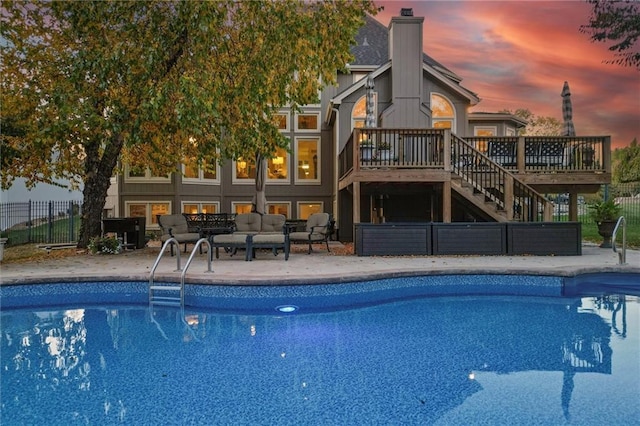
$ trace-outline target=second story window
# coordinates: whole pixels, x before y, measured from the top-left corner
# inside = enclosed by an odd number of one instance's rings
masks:
[[[207,164],[203,164],[202,167],[198,167],[194,162],[189,162],[185,161],[182,165],[183,181],[185,183],[210,183],[217,182],[218,169],[218,165],[211,166],[211,171]]]
[[[455,110],[452,103],[445,97],[439,94],[433,93],[431,96],[432,124],[434,128],[455,129]]]
[[[352,128],[362,128],[365,126],[366,116],[366,96],[362,96],[354,105],[352,112]],[[374,117],[377,117],[377,97],[377,93],[374,93]],[[377,126],[377,118],[374,121],[374,127]]]

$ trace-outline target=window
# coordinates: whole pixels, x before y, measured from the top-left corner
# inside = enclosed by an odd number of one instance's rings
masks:
[[[290,129],[290,117],[289,113],[277,113],[279,114],[274,114],[274,120],[277,126],[280,131],[289,131]]]
[[[161,201],[147,202],[125,202],[125,212],[127,217],[146,217],[146,228],[158,228],[157,215],[168,215],[171,211],[171,203],[167,201],[165,202]]]
[[[323,202],[298,202],[297,204],[298,218],[301,219],[306,220],[311,214],[323,212]]]
[[[217,213],[219,209],[218,204],[220,203],[200,202],[182,202],[182,213],[196,214],[199,213]]]
[[[367,72],[352,72],[353,79],[353,83],[355,83],[362,79],[367,77],[370,74]]]
[[[354,105],[352,112],[352,128],[362,128],[365,126],[366,116],[366,95],[360,98]],[[377,126],[377,92],[374,92],[374,127]]]
[[[268,181],[276,183],[278,182],[283,183],[289,183],[289,177],[288,173],[289,167],[289,154],[286,149],[281,148],[277,148],[275,154],[272,159],[267,160],[267,177]]]
[[[321,179],[319,167],[321,163],[320,158],[320,149],[319,151],[320,142],[320,138],[298,138],[296,141],[296,165],[297,163],[295,179],[296,183],[319,183]]]
[[[126,180],[138,181],[139,180],[151,181],[160,182],[170,182],[170,175],[154,175],[150,169],[148,168],[131,167],[127,165],[125,168],[125,174]]]
[[[207,170],[207,165],[203,163],[202,168],[198,168],[195,164],[186,161],[182,165],[183,183],[218,183],[217,175],[218,177],[218,165],[213,166],[213,170]]]
[[[270,214],[281,214],[288,218],[290,217],[290,203],[267,203],[267,213]]]
[[[250,213],[252,209],[252,205],[251,202],[232,202],[232,212],[236,214],[243,214]]]
[[[307,113],[303,114],[296,114],[296,126],[295,130],[302,132],[316,132],[320,130],[319,121],[319,113]]]
[[[474,136],[487,137],[496,136],[497,132],[497,127],[493,126],[474,126]],[[475,148],[484,153],[486,153],[487,149],[487,140],[480,140],[475,143]]]
[[[505,131],[505,135],[508,136],[516,136],[516,130],[514,128],[510,127],[506,127]]]
[[[434,128],[445,129],[455,129],[455,109],[450,101],[442,95],[433,93],[431,96],[432,124]]]
[[[251,183],[255,181],[256,172],[255,163],[255,159],[246,159],[240,156],[237,160],[233,162],[235,170],[234,178],[233,179],[234,183],[241,183],[239,182]]]

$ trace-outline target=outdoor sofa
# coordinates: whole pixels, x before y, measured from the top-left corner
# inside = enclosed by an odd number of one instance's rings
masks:
[[[216,258],[219,258],[219,248],[235,252],[238,249],[246,249],[245,260],[250,262],[255,256],[255,249],[262,248],[272,249],[274,255],[278,255],[278,250],[283,250],[285,259],[288,260],[290,249],[290,243],[286,225],[286,216],[278,214],[269,214],[247,213],[235,215],[235,226],[232,233],[226,234],[212,235],[210,238],[211,247],[216,249]]]

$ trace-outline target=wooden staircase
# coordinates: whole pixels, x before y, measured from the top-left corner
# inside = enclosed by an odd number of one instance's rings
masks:
[[[490,217],[499,222],[518,221],[529,222],[550,221],[554,206],[542,195],[468,143],[462,139],[452,134],[451,139],[451,189],[463,197]]]

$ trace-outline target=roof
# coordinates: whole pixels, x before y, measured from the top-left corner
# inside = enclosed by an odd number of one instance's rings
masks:
[[[352,70],[359,70],[373,72],[374,77],[381,74],[381,68],[390,69],[389,48],[389,29],[370,15],[366,15],[364,24],[360,29],[355,37],[356,45],[351,48],[351,52],[354,56],[354,61],[347,66]],[[462,79],[453,72],[427,54],[423,52],[423,68],[441,82],[466,98],[474,105],[480,102],[477,94],[465,88],[459,84]],[[340,104],[344,98],[364,85],[364,81],[361,80],[346,88],[332,99],[331,105]]]
[[[468,117],[469,121],[511,121],[519,127],[526,127],[528,121],[524,119],[513,114],[501,112],[469,112]]]

